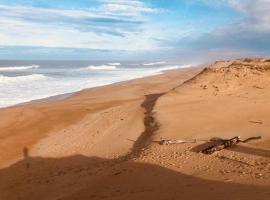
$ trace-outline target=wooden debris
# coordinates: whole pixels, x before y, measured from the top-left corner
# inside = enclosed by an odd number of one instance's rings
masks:
[[[201,152],[205,154],[211,154],[217,151],[219,151],[223,149],[231,147],[241,142],[244,143],[251,141],[252,140],[259,139],[263,138],[260,136],[256,137],[252,137],[248,138],[245,140],[241,140],[239,135],[230,139],[225,139],[215,140],[214,144],[202,150]]]
[[[207,154],[211,154],[217,151],[219,151],[223,149],[231,147],[241,142],[244,143],[246,143],[252,140],[260,139],[262,138],[261,136],[246,138],[248,139],[242,140],[240,138],[240,136],[237,136],[230,139],[212,138],[209,140],[207,140],[207,141],[212,143],[213,144],[199,151],[202,153]],[[198,140],[195,139],[191,140],[167,140],[155,141],[162,145],[180,144],[189,143],[196,143],[199,141],[206,141],[204,140]]]
[[[217,140],[214,144],[202,150],[201,152],[205,154],[211,154],[215,152],[215,151],[219,151],[225,148],[231,147],[231,146],[235,145],[240,142],[240,137],[238,136],[235,137],[227,140],[220,139],[222,140]]]
[[[159,143],[159,144],[164,145],[176,144],[191,143],[196,143],[196,139],[192,140],[161,140]]]
[[[246,143],[252,140],[261,139],[263,138],[260,136],[256,136],[258,137],[252,137],[248,138],[245,140],[241,140],[242,143]]]

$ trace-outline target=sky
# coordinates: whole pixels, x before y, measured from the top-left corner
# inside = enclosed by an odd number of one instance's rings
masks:
[[[269,55],[270,51],[270,0],[11,0],[0,0],[0,60],[7,60],[102,60],[201,60],[237,57],[261,57]]]

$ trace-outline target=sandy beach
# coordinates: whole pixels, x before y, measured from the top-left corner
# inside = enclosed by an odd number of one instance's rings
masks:
[[[0,109],[0,200],[31,200],[42,199],[46,200],[103,199],[203,199],[270,200],[270,88],[270,61],[265,59],[243,59],[239,60],[217,62],[209,66],[189,68],[168,71],[163,74],[84,90],[66,98],[51,99],[47,101],[39,101],[7,108]],[[230,148],[208,155],[199,152],[212,137],[227,139],[238,135],[243,139],[260,135],[262,139],[236,145]],[[163,140],[195,140],[196,143],[161,145],[157,142]]]

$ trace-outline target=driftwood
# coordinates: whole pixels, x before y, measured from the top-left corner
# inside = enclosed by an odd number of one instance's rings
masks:
[[[177,144],[192,143],[196,143],[197,142],[195,138],[194,140],[163,140],[159,141],[159,144],[164,145]]]
[[[244,143],[248,142],[252,140],[259,139],[261,139],[261,136],[256,137],[252,137],[248,138],[245,140],[241,140],[239,135],[230,139],[225,139],[215,140],[214,144],[200,151],[205,154],[211,154],[217,151],[219,151],[226,148],[231,147],[241,142]]]
[[[248,142],[252,140],[261,139],[263,137],[260,136],[256,136],[258,137],[252,137],[248,138],[245,140],[241,140],[242,143],[244,143]]]
[[[261,136],[255,137],[251,137],[244,140],[241,140],[239,135],[230,139],[213,138],[207,141],[212,143],[213,144],[201,150],[200,152],[206,154],[211,154],[217,151],[219,151],[223,149],[231,147],[241,142],[244,143],[246,143],[252,140],[260,139],[262,138]],[[179,144],[190,143],[196,143],[199,141],[206,141],[204,140],[198,140],[195,139],[191,140],[162,140],[157,142],[161,145],[164,145]]]
[[[215,140],[215,143],[212,145],[200,151],[203,153],[206,154],[211,154],[215,152],[215,151],[219,151],[225,148],[227,148],[237,144],[240,142],[240,137],[239,136],[226,140],[221,139],[219,140]]]

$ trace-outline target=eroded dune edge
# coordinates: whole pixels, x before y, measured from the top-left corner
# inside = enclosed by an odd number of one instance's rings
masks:
[[[0,199],[190,199],[270,199],[270,173],[270,100],[270,61],[266,59],[242,59],[238,60],[217,62],[205,68],[191,68],[169,71],[161,75],[85,90],[63,100],[35,103],[0,110],[0,168]],[[239,145],[207,156],[198,152],[213,137],[228,138],[239,135],[242,139],[254,136],[262,136],[261,140]],[[157,142],[163,139],[178,139],[189,140],[196,139],[198,143],[168,145],[161,145]]]

